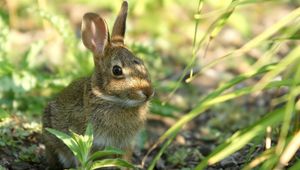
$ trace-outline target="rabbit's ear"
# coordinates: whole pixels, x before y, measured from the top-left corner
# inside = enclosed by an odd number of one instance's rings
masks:
[[[92,13],[86,13],[83,17],[81,32],[83,44],[90,50],[95,54],[102,54],[104,53],[104,49],[107,43],[109,43],[109,32],[105,20],[101,18],[98,14]]]
[[[112,43],[119,43],[124,44],[124,36],[126,28],[126,20],[128,8],[128,3],[127,1],[123,1],[120,12],[119,13],[118,17],[117,17],[113,27],[112,34]]]

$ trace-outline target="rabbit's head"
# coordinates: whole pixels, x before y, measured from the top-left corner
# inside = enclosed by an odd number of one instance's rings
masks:
[[[92,77],[92,89],[93,93],[102,99],[128,107],[137,107],[147,102],[149,98],[153,95],[153,91],[147,69],[143,63],[143,61],[134,55],[124,44],[124,38],[128,5],[127,1],[124,1],[119,14],[114,24],[111,37],[105,20],[95,13],[88,13],[84,15],[82,25],[82,36],[83,44],[92,52],[94,56],[95,70]]]

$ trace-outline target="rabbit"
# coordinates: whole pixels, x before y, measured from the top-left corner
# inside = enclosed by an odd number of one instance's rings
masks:
[[[74,81],[59,93],[46,107],[42,118],[43,128],[43,139],[45,146],[46,158],[51,169],[69,168],[78,166],[78,163],[70,150],[58,139],[53,135],[46,131],[45,128],[52,128],[67,133],[71,130],[76,133],[83,134],[87,126],[87,122],[91,122],[94,132],[93,151],[100,150],[106,146],[110,146],[122,149],[126,152],[126,158],[129,160],[131,156],[131,144],[138,131],[142,128],[145,121],[148,110],[148,104],[154,93],[149,74],[142,60],[134,55],[124,44],[124,39],[128,6],[127,1],[123,1],[120,12],[114,24],[111,37],[105,20],[95,13],[86,13],[83,17],[81,34],[83,43],[93,54],[94,64],[94,70],[91,76],[78,79]]]

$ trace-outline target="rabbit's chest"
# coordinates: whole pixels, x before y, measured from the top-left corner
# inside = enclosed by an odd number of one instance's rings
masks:
[[[129,147],[131,143],[132,139],[132,138],[128,136],[122,140],[118,138],[113,137],[108,135],[98,135],[100,134],[96,135],[94,139],[93,146],[99,150],[103,149],[105,147],[109,146],[118,148],[123,149],[125,149]]]
[[[97,147],[111,146],[120,148],[124,148],[128,147],[135,136],[144,124],[145,118],[144,112],[133,111],[131,112],[111,109],[109,110],[99,110],[93,113],[92,120],[94,128],[94,145]]]
[[[94,137],[94,145],[97,147],[111,146],[119,148],[124,148],[128,147],[135,136],[136,135],[143,124],[143,122],[140,122],[140,124],[134,124],[127,122],[117,122],[111,123],[113,122],[105,124],[106,123],[100,124],[102,123],[95,124],[94,122]]]
[[[106,103],[102,101],[92,100],[89,104],[89,121],[92,122],[94,131],[94,146],[98,148],[107,146],[111,146],[119,148],[124,148],[128,147],[138,132],[144,124],[146,117],[147,110],[147,106],[142,106],[138,108],[132,109],[134,108],[121,108],[110,103]]]

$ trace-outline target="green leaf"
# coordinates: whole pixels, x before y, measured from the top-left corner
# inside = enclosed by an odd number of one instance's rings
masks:
[[[85,133],[85,137],[86,135],[89,139],[92,138],[93,138],[93,127],[91,123],[88,123]]]
[[[59,131],[51,128],[46,128],[47,131],[54,135],[58,138],[63,141],[63,143],[67,145],[76,157],[79,153],[80,153],[76,144],[76,141],[70,136],[65,133]]]
[[[105,147],[105,151],[112,151],[117,153],[118,154],[124,154],[126,153],[122,150],[121,149],[110,146],[106,146],[108,147]]]
[[[71,131],[72,138],[73,138],[76,143],[78,150],[78,154],[77,159],[78,157],[79,162],[81,162],[81,164],[85,164],[88,158],[89,152],[91,148],[92,144],[85,139],[84,136],[77,134]]]
[[[72,138],[75,142],[76,144],[75,143],[78,152],[77,153],[76,157],[81,164],[85,163],[84,162],[84,158],[85,148],[84,144],[82,144],[82,136],[79,135],[71,131]]]
[[[102,157],[108,156],[119,155],[123,155],[124,153],[123,151],[115,150],[105,150],[101,151],[98,151],[94,153],[90,156],[88,161],[92,161],[98,159]]]
[[[51,128],[46,128],[47,131],[54,135],[58,138],[62,140],[67,146],[71,146],[72,145],[70,141],[72,140],[71,136],[67,135],[67,134]]]
[[[83,136],[85,142],[88,147],[86,148],[91,148],[93,143],[94,138],[93,135],[93,127],[91,123],[88,123],[84,136],[84,138]]]
[[[132,164],[124,160],[120,159],[105,159],[103,160],[95,161],[93,164],[91,169],[94,169],[106,167],[115,167],[113,166],[119,167],[123,167],[135,169],[137,168]]]

